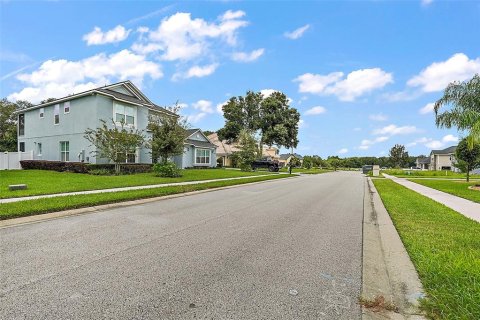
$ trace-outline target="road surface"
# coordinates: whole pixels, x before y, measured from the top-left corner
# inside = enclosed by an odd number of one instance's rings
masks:
[[[360,319],[361,310],[357,302],[361,288],[361,262],[364,177],[358,172],[336,172],[263,183],[82,215],[0,229],[1,278],[0,293],[0,319]]]

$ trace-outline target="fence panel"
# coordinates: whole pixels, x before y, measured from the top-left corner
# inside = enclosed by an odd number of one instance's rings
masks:
[[[0,153],[0,170],[10,170],[21,169],[20,161],[23,160],[33,160],[33,151],[30,151],[26,152],[4,152]]]

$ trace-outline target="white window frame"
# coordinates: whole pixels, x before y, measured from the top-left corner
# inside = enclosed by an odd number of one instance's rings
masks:
[[[44,108],[40,108],[39,111],[39,118],[42,119],[43,119],[45,114],[45,110]]]
[[[112,118],[113,118],[116,125],[121,125],[121,122],[117,121],[116,116],[117,112],[116,111],[116,107],[117,105],[123,107],[124,109],[123,115],[125,120],[125,124],[123,125],[130,127],[137,127],[137,115],[138,117],[137,111],[137,107],[135,106],[122,103],[119,103],[115,101],[113,101],[113,114]],[[126,120],[127,116],[127,111],[126,113],[127,108],[131,108],[133,111],[133,124],[127,124]]]
[[[55,105],[54,106],[54,125],[59,125],[60,119],[60,106],[61,105],[57,104]],[[58,122],[56,122],[56,116],[58,116]]]
[[[68,162],[70,161],[69,158],[70,149],[69,146],[69,141],[60,141],[60,161],[64,162]],[[67,150],[62,150],[62,144],[64,144],[65,143],[68,148],[64,148]],[[63,156],[65,153],[65,161],[63,157]]]
[[[64,114],[66,114],[70,113],[70,107],[71,109],[70,101],[66,101],[68,102],[64,102],[63,110],[64,108]],[[67,109],[68,107],[68,111],[66,111]]]
[[[22,113],[18,115],[18,136],[24,136],[25,134],[25,113]],[[21,132],[21,125],[23,126],[23,132]],[[23,120],[23,122],[21,123],[20,118],[24,119]]]
[[[43,150],[42,152],[43,145],[42,147],[42,143],[37,143],[37,156],[42,156]]]
[[[210,149],[202,148],[195,148],[195,162],[193,163],[200,165],[209,165],[211,164],[212,152]],[[197,157],[197,152],[200,151],[207,151],[208,153],[208,157],[207,155]],[[208,158],[208,162],[201,162],[197,162],[197,158],[205,158],[205,161],[206,161],[207,156]]]

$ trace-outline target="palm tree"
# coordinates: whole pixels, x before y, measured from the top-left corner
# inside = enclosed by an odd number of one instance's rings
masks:
[[[459,130],[466,131],[470,134],[467,136],[469,149],[473,149],[474,144],[480,144],[480,77],[477,73],[471,80],[463,82],[454,82],[449,84],[445,90],[443,96],[435,103],[434,108],[436,116],[436,126],[442,128],[450,128],[454,126]],[[439,113],[439,111],[442,106],[446,107],[451,106],[450,110]]]

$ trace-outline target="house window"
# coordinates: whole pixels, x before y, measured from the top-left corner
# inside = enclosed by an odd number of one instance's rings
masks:
[[[126,152],[128,153],[117,153],[117,161],[121,163],[136,163],[136,154],[134,153],[130,153]]]
[[[64,103],[64,114],[66,114],[70,112],[70,102],[68,101]]]
[[[59,124],[59,108],[60,108],[59,104],[56,104],[54,107],[54,124]]]
[[[127,161],[125,162],[130,163],[135,163],[136,157],[135,153],[128,153],[126,159]]]
[[[44,118],[44,108],[40,108],[39,111],[39,118]]]
[[[196,159],[195,163],[198,164],[210,164],[210,150],[206,149],[196,149]]]
[[[42,155],[42,143],[37,143],[37,155],[40,156]]]
[[[60,144],[61,161],[68,162],[69,160],[69,141],[61,141]]]
[[[18,132],[19,136],[23,136],[25,132],[25,114],[19,114],[18,119]]]
[[[19,151],[21,152],[25,152],[25,142],[20,142],[19,145]]]
[[[116,103],[115,103],[114,107],[115,117],[115,121],[118,123],[122,123],[133,126],[135,123],[135,109],[132,107]]]

